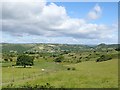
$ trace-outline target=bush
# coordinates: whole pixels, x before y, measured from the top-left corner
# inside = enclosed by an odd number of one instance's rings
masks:
[[[82,57],[78,58],[81,59],[82,59]]]
[[[6,59],[5,57],[4,61],[8,61],[7,57]]]
[[[72,70],[76,70],[76,68],[74,67],[72,67]]]
[[[39,59],[39,56],[34,57],[37,59]]]
[[[45,84],[43,85],[35,84],[35,85],[32,85],[27,82],[25,85],[18,86],[18,88],[21,88],[21,89],[15,89],[15,90],[48,90],[48,88],[55,88],[55,86],[53,86],[48,83]],[[12,90],[12,88],[15,88],[16,86],[13,85],[13,83],[8,84],[7,86],[2,88],[2,90],[9,90],[9,89]],[[13,90],[14,90],[14,89]]]
[[[119,47],[114,50],[119,51],[120,51],[120,47]]]
[[[53,61],[57,62],[61,62],[65,59],[64,58],[63,56],[60,56],[58,57]]]
[[[76,68],[74,67],[68,67],[67,70],[76,70]]]
[[[13,60],[11,57],[10,59],[11,63]]]
[[[91,54],[88,55],[91,56]]]
[[[107,60],[111,60],[113,58],[103,55],[101,57],[96,60],[96,62],[107,61]]]
[[[14,87],[13,83],[11,83],[6,86],[8,88]],[[4,88],[3,87],[3,89],[4,89]]]
[[[67,68],[67,70],[70,70],[72,68]]]
[[[41,85],[37,84],[33,86],[27,83],[27,84],[20,87],[30,89],[32,89],[30,90],[38,88],[39,89],[52,88],[54,88],[54,86],[52,86],[48,83],[44,84],[46,85]]]
[[[67,54],[71,52],[70,51],[66,51],[66,49],[63,53],[63,54]]]
[[[80,63],[81,61],[82,60],[77,60],[76,63]]]

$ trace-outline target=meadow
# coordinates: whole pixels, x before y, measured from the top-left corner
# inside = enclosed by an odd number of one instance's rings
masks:
[[[89,61],[76,64],[59,64],[52,62],[36,62],[35,66],[31,67],[24,68],[12,67],[3,67],[2,70],[3,75],[2,76],[3,83],[3,87],[5,86],[6,87],[13,83],[14,87],[19,87],[28,83],[31,85],[40,84],[40,85],[44,85],[45,83],[49,83],[57,88],[63,87],[66,88],[117,88],[118,86],[118,61],[117,59],[113,59],[113,60],[97,63],[93,61]],[[77,70],[67,70],[68,67],[73,67]],[[40,70],[43,68],[46,70],[44,71]]]
[[[2,88],[12,88],[35,87],[39,87],[39,85],[41,85],[50,88],[48,87],[57,88],[118,88],[118,52],[114,50],[105,52],[97,51],[96,49],[96,52],[92,52],[88,51],[82,52],[75,52],[65,53],[61,55],[64,56],[64,60],[61,62],[54,62],[54,59],[57,57],[51,57],[51,54],[46,54],[41,56],[41,54],[40,53],[40,57],[35,58],[33,66],[28,66],[25,68],[24,68],[21,66],[16,66],[16,57],[13,58],[13,61],[2,61]],[[113,58],[110,60],[100,62],[96,62],[96,59],[102,55],[110,56]],[[31,54],[36,56],[39,54]],[[80,58],[81,56],[82,58],[82,59]],[[77,61],[80,60],[80,62]]]

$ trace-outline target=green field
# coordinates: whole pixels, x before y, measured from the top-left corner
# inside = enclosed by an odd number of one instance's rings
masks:
[[[6,52],[3,52],[3,56],[0,62],[1,64],[2,62],[2,88],[23,88],[21,87],[27,88],[32,87],[36,87],[51,88],[49,87],[56,88],[118,88],[118,57],[119,51],[115,51],[117,45],[104,45],[102,44],[94,47],[90,47],[82,45],[59,45],[35,44],[29,45],[31,48],[25,52],[27,45],[22,45],[23,49],[21,49],[20,54],[18,51],[14,51],[15,49],[19,47],[19,44],[16,48],[13,47],[17,45],[13,45],[5,44],[5,46],[6,47],[2,48],[6,50]],[[17,57],[22,54],[21,53],[26,55],[33,56],[34,58],[34,65],[32,66],[28,66],[25,68],[22,66],[17,66],[16,63]],[[60,57],[64,58],[60,58],[61,62],[55,61],[55,60]],[[103,60],[98,62],[97,60]],[[41,51],[42,48],[42,53]]]
[[[3,67],[2,70],[3,76],[2,74],[3,83],[3,87],[5,87],[13,83],[14,87],[19,87],[22,85],[28,84],[27,82],[32,85],[38,84],[43,85],[46,83],[50,83],[50,85],[60,88],[60,87],[71,88],[117,88],[118,86],[118,60],[116,59],[111,59],[113,60],[97,63],[93,61],[84,62],[76,64],[59,64],[52,62],[40,62],[36,61],[35,66],[34,66],[31,68],[27,68],[7,67]],[[67,67],[74,67],[77,69],[75,70],[67,70]],[[43,68],[46,70],[44,71],[40,70]],[[13,80],[14,78],[14,82]]]

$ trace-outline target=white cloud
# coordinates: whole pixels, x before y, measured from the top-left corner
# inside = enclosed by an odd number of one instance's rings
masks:
[[[107,39],[112,37],[110,36],[114,36],[114,30],[118,29],[117,28],[113,26],[109,27],[111,26],[97,24],[91,23],[87,23],[86,20],[78,18],[70,18],[66,11],[65,7],[61,6],[58,6],[54,3],[46,4],[46,2],[40,2],[28,3],[21,2],[23,3],[14,2],[8,3],[10,2],[6,2],[4,3],[3,4],[3,21],[2,19],[3,27],[3,32],[19,37],[25,36],[28,35],[33,35],[47,37],[69,37],[73,38],[73,41],[78,41],[79,43],[78,39]],[[89,12],[89,18],[94,19],[95,19],[99,18],[102,12],[102,11],[99,5],[97,3],[94,8]]]
[[[101,15],[102,11],[100,6],[97,4],[96,4],[94,8],[88,13],[88,18],[91,19],[98,19]]]

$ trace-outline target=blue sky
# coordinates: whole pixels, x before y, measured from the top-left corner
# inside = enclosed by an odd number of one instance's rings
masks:
[[[2,22],[2,42],[13,43],[54,43],[81,44],[98,44],[103,43],[110,44],[117,43],[118,41],[118,3],[116,2],[56,2],[50,3],[52,2],[46,3],[48,2],[34,3],[22,3],[14,2],[10,3],[6,2],[2,5],[3,12],[2,10]]]
[[[81,3],[75,2],[56,2],[56,4],[60,6],[64,6],[66,8],[67,12],[68,13],[70,17],[75,18],[86,18],[87,13],[97,4],[99,4],[102,10],[102,12],[103,12],[101,17],[99,17],[101,18],[94,21],[90,21],[90,22],[94,22],[98,24],[100,23],[105,24],[111,25],[113,23],[117,22],[118,12],[118,3],[116,2],[88,2],[90,3],[86,2],[79,2]]]

